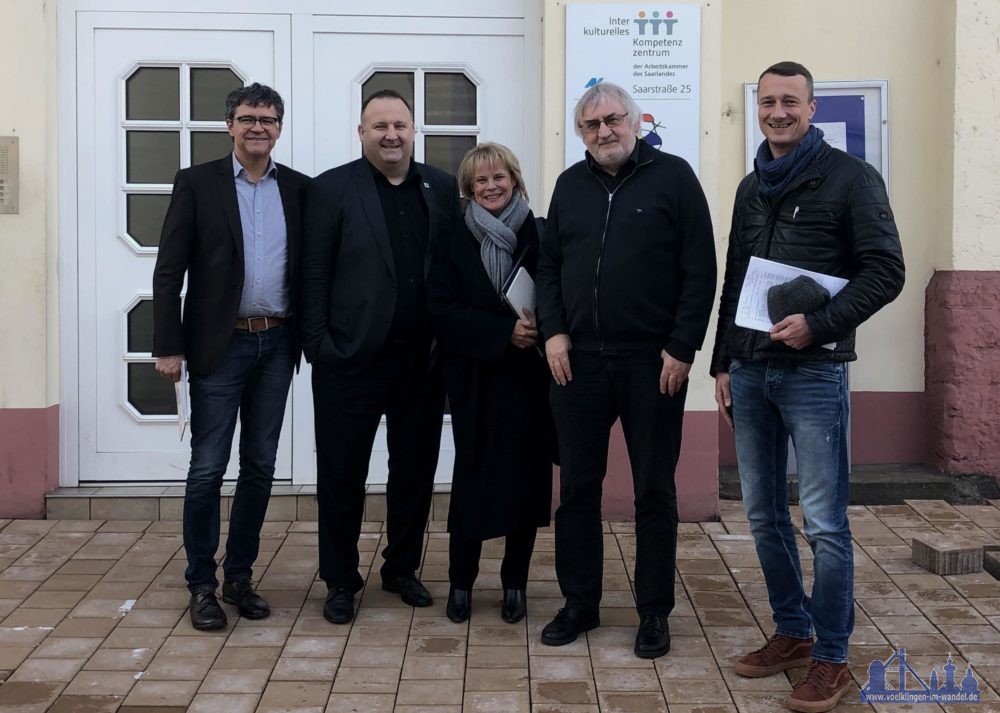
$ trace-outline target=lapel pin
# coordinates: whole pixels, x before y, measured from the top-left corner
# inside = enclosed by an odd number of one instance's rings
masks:
[[[423,183],[424,188],[430,189],[430,187],[428,183],[426,182]]]

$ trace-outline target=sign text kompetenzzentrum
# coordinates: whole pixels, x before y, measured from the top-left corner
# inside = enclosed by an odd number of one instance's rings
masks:
[[[699,165],[700,113],[700,5],[659,3],[650,5],[569,4],[566,11],[566,166],[581,159],[580,144],[572,125],[573,107],[586,88],[599,81],[612,81],[629,91],[642,110],[641,127],[642,138],[655,147],[683,157],[697,173]]]

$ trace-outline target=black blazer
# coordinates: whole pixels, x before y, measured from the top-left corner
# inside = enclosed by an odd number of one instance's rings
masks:
[[[356,373],[365,367],[385,341],[393,316],[397,297],[396,274],[389,234],[371,167],[366,159],[362,158],[323,173],[315,178],[306,198],[302,255],[300,328],[303,353],[310,364],[318,360],[344,373]],[[416,164],[421,176],[421,191],[428,209],[429,223],[428,249],[424,261],[424,275],[426,280],[436,242],[445,237],[460,218],[457,180],[452,176],[431,166]]]
[[[233,172],[232,154],[224,158],[180,170],[176,175],[170,203],[165,217],[153,279],[154,342],[152,356],[185,355],[191,374],[206,375],[217,369],[233,333],[241,299],[244,279],[244,257],[243,236]],[[298,274],[301,234],[301,207],[310,178],[286,166],[277,163],[277,181],[284,211],[287,234],[287,276],[292,315],[297,314]],[[294,362],[298,363],[300,351],[293,324],[288,334],[294,339]],[[186,271],[188,283],[182,318],[180,294]]]

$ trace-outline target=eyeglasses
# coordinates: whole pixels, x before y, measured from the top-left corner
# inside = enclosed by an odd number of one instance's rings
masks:
[[[593,134],[599,130],[602,123],[610,129],[614,129],[622,124],[628,115],[628,112],[620,114],[610,114],[600,119],[590,120],[579,123],[579,127],[583,133]]]
[[[264,129],[273,129],[280,123],[280,119],[276,117],[264,116],[266,117],[257,117],[246,115],[234,117],[233,121],[237,122],[242,128],[251,129],[259,122]]]

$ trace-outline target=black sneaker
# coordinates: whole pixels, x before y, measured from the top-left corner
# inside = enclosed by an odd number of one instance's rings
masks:
[[[600,625],[599,613],[595,610],[587,610],[571,606],[567,606],[559,610],[555,618],[542,629],[541,636],[541,643],[552,646],[560,646],[569,644],[576,640],[580,634],[596,628]]]

